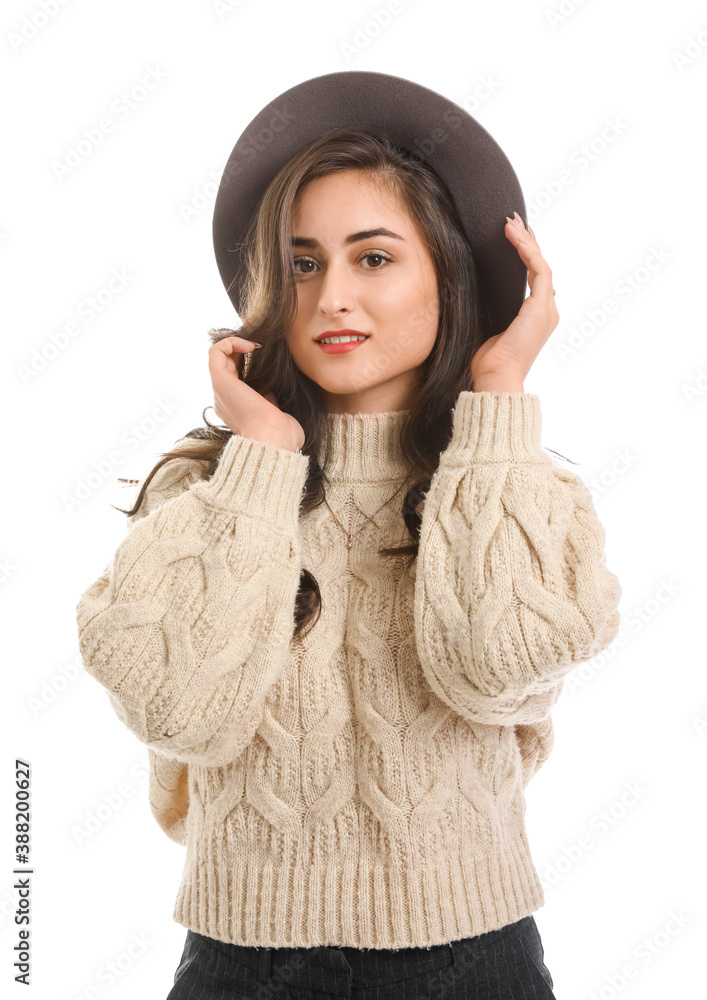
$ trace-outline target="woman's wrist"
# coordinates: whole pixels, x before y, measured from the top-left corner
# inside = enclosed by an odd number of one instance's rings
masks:
[[[501,380],[488,379],[488,380],[481,379],[474,382],[474,392],[494,392],[517,393],[525,393],[523,382],[513,382]]]
[[[260,443],[270,445],[279,449],[291,451],[296,454],[298,450],[294,442],[283,440],[282,436],[275,433],[270,433],[267,429],[260,427],[261,428],[250,430],[246,428],[241,432],[241,436],[255,440]]]

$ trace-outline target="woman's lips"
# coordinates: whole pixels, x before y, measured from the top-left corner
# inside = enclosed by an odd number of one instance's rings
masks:
[[[320,342],[316,342],[318,347],[324,352],[330,354],[336,354],[345,353],[354,350],[367,342],[368,336],[366,339],[339,343],[327,344]]]

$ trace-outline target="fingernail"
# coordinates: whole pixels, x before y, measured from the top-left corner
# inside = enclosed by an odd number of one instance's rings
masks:
[[[518,227],[524,229],[525,227],[521,218],[517,211],[514,211],[514,218]]]
[[[262,347],[263,345],[259,343],[251,341],[252,345],[253,343],[255,347],[258,348]]]

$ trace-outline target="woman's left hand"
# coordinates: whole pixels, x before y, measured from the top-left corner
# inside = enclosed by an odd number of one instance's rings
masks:
[[[504,234],[515,246],[528,271],[529,295],[525,298],[517,316],[506,330],[487,339],[476,352],[470,364],[475,391],[499,391],[524,392],[523,383],[533,363],[559,321],[553,290],[551,269],[543,257],[533,233],[526,230],[516,211],[515,221],[507,220]]]

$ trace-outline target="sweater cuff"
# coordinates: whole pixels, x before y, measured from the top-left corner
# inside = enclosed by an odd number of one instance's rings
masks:
[[[451,460],[466,464],[470,462],[546,462],[547,457],[541,446],[541,414],[539,397],[534,394],[514,392],[461,391],[453,412],[453,426],[452,437],[444,453],[445,465]]]
[[[309,457],[253,439],[234,434],[223,448],[217,468],[210,479],[197,482],[192,487],[192,491],[208,504],[231,513],[259,517],[275,525],[295,529],[299,522],[300,505],[308,471]]]

